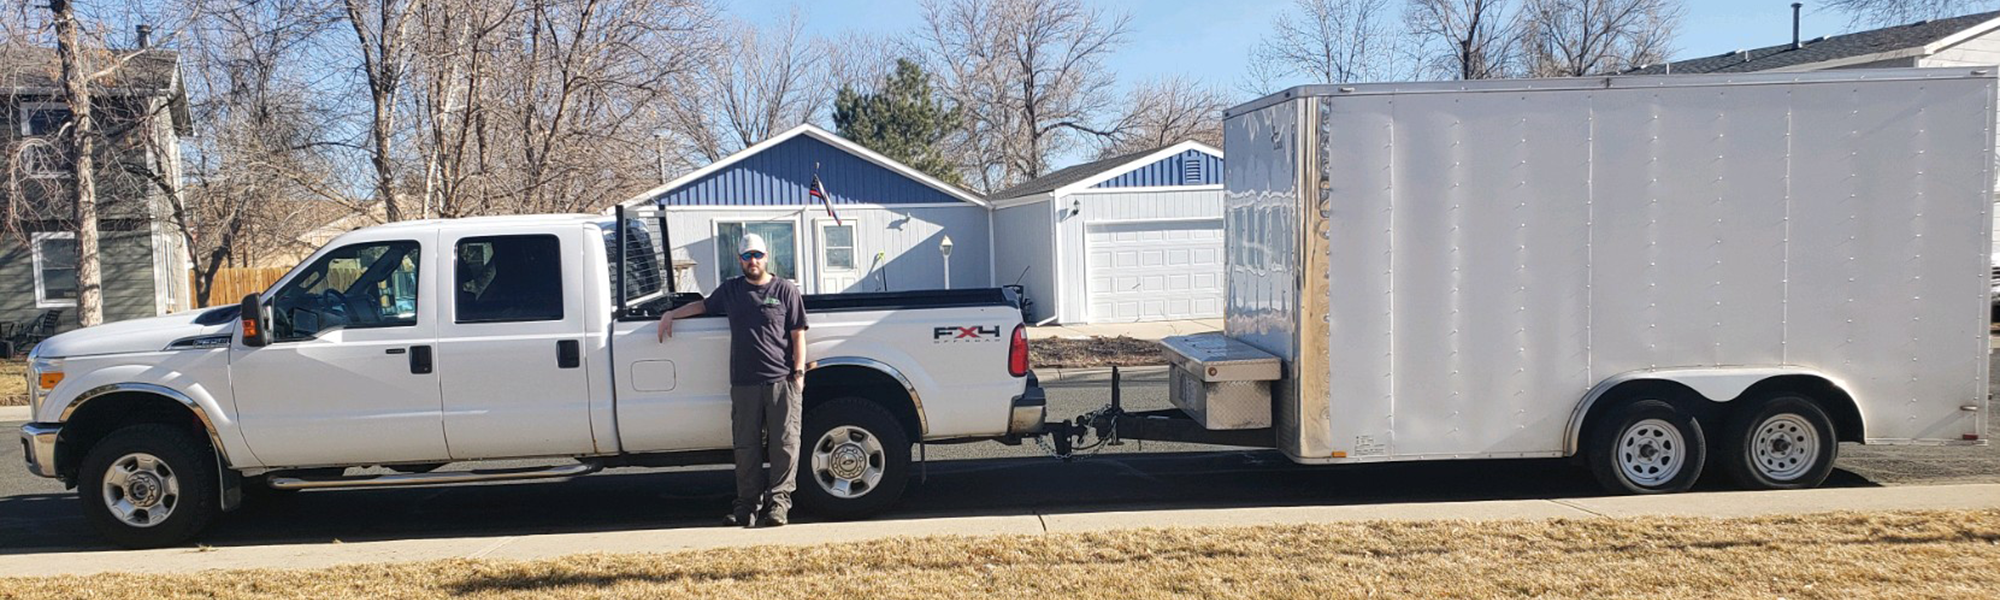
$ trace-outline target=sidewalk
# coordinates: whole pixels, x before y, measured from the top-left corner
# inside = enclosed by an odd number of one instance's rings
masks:
[[[1736,517],[1845,511],[2000,509],[2000,484],[1977,484],[1755,492],[1708,492],[1671,495],[1362,505],[1053,513],[1018,512],[984,516],[798,524],[779,529],[750,530],[710,527],[478,538],[415,539],[373,542],[0,555],[0,577],[127,572],[186,572],[213,569],[292,569],[460,558],[526,560],[586,553],[648,553],[695,549],[773,545],[814,545],[907,536],[964,535],[1028,535],[1161,527],[1223,527],[1365,521],[1579,519],[1660,516]]]
[[[1028,331],[1029,339],[1108,337],[1126,336],[1138,339],[1156,340],[1171,336],[1191,334],[1223,330],[1223,319],[1205,319],[1127,323],[1031,326]]]

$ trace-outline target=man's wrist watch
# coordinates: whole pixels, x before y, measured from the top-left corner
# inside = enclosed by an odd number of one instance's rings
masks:
[[[791,377],[796,378],[801,376],[805,373],[803,369],[794,368],[790,373]]]

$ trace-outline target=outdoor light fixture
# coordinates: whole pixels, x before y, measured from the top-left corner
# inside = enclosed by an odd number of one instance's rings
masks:
[[[944,265],[944,285],[945,289],[950,289],[950,273],[949,260],[953,247],[952,239],[948,235],[944,235],[939,244],[939,249],[943,257]]]

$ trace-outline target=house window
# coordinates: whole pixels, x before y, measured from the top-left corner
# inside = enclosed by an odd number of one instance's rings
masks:
[[[823,263],[827,270],[851,270],[855,269],[854,230],[852,225],[829,225],[821,225],[823,238],[821,248],[823,255]]]
[[[36,303],[38,308],[51,308],[74,307],[77,301],[79,286],[77,276],[78,246],[74,233],[65,232],[36,233],[32,237],[32,257],[35,269]]]
[[[71,165],[58,141],[58,135],[71,118],[66,105],[59,103],[32,102],[21,104],[19,117],[20,131],[22,137],[21,172],[30,179],[66,178],[70,175]]]
[[[1203,176],[1202,163],[1199,156],[1187,156],[1182,163],[1182,171],[1183,185],[1197,185],[1202,183]]]
[[[794,223],[789,222],[717,222],[716,227],[716,237],[718,282],[742,275],[737,253],[746,234],[757,234],[764,239],[769,250],[766,266],[774,275],[788,279],[796,280],[795,237]]]
[[[468,238],[458,243],[457,251],[455,311],[457,323],[491,323],[563,320],[564,316],[560,241],[550,234]]]

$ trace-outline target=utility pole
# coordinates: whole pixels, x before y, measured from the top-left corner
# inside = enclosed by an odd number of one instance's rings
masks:
[[[79,323],[87,327],[99,324],[103,321],[100,263],[98,255],[99,236],[95,194],[93,157],[95,129],[92,118],[90,99],[84,68],[81,63],[78,26],[71,0],[50,0],[48,5],[53,15],[57,32],[57,49],[66,104],[70,113],[69,132],[73,175],[71,193],[77,230],[76,236],[79,255],[77,265]]]

